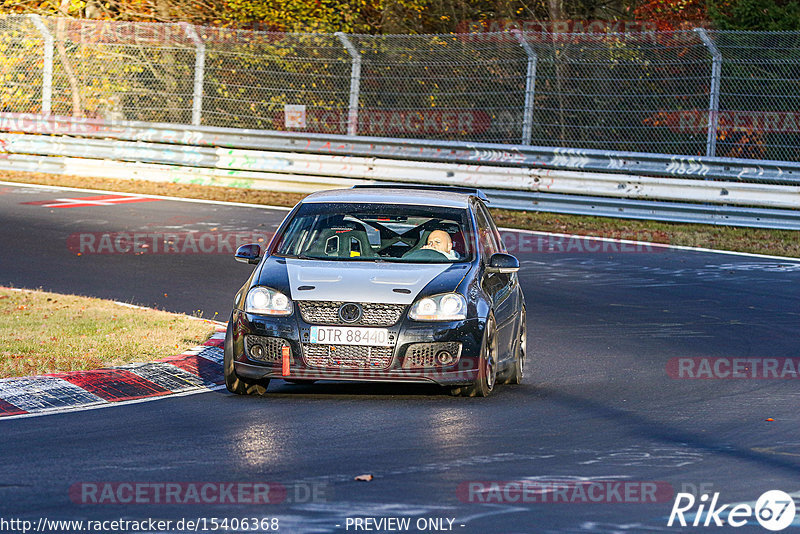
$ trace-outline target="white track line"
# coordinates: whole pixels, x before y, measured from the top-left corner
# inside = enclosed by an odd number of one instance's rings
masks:
[[[113,191],[109,190],[103,190],[79,188],[24,183],[0,181],[0,185],[7,186],[28,187],[49,190],[56,190],[80,192],[110,194],[117,194],[134,197],[147,198],[185,202],[240,207],[277,210],[282,211],[290,211],[290,208],[278,206],[222,201],[176,197],[160,195],[152,195]]]

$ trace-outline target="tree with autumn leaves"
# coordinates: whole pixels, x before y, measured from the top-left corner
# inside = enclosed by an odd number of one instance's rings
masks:
[[[659,30],[665,31],[707,26],[722,30],[773,31],[800,31],[800,5],[797,1],[775,0],[646,0],[636,6],[633,10],[634,17],[641,20],[650,20],[655,21]]]
[[[183,21],[197,24],[231,26],[272,31],[383,34],[453,33],[465,29],[470,22],[496,20],[607,20],[630,19],[653,22],[661,31],[708,25],[720,29],[765,30],[800,30],[800,4],[795,0],[191,0],[18,0],[0,0],[0,11],[7,13],[30,13],[94,19],[165,22]]]
[[[301,37],[277,37],[273,32],[308,32],[321,42],[336,41],[332,33],[339,31],[352,34],[447,34],[472,29],[492,21],[550,21],[631,20],[646,21],[662,31],[685,30],[701,26],[729,30],[800,30],[800,8],[795,0],[291,0],[0,0],[0,11],[9,14],[57,15],[46,20],[55,35],[55,73],[62,81],[62,91],[54,96],[53,114],[108,117],[121,107],[154,113],[143,119],[185,122],[191,112],[194,48],[179,25],[172,25],[184,41],[173,47],[105,47],[103,60],[92,45],[73,39],[82,30],[70,31],[69,26],[80,26],[81,19],[145,22],[187,22],[208,27],[262,30],[258,36],[246,38],[236,53],[225,50],[225,43],[203,36],[208,46],[202,123],[228,125],[255,118],[264,121],[246,126],[273,129],[276,113],[287,100],[287,94],[306,95],[310,105],[327,110],[346,109],[346,103],[309,96],[313,94],[347,95],[340,87],[327,87],[335,77],[319,75],[307,88],[303,77],[323,65],[334,69],[350,61],[338,42],[332,43],[342,58],[324,56],[324,45],[294,43]],[[27,41],[7,32],[0,44],[0,52],[14,50],[0,64],[0,103],[5,111],[36,112],[36,86],[42,60],[37,33],[28,31]],[[547,90],[536,93],[538,107],[557,110],[559,124],[579,124],[589,137],[594,134],[584,123],[594,119],[580,105],[566,106],[565,98],[589,98],[561,84],[578,66],[551,60],[552,73],[544,74],[547,62],[542,62],[540,78]],[[766,99],[759,100],[759,112],[771,121],[792,116],[790,106],[796,93],[792,74],[767,71],[756,73],[756,80],[768,80],[753,91],[786,96],[774,105]],[[721,115],[718,141],[748,151],[719,154],[759,157],[765,133],[741,125],[742,115]],[[639,120],[647,128],[663,128],[662,114],[669,119],[675,110],[704,115],[705,102],[679,102],[680,96],[656,114]],[[253,88],[265,82],[257,78],[264,72],[281,73],[284,92],[263,95]],[[614,91],[606,91],[609,96],[587,103],[588,109],[620,108],[620,117],[625,116],[624,104],[611,103]],[[727,63],[725,74],[746,81],[752,74],[744,63]],[[751,102],[732,101],[731,90],[726,102],[729,109],[748,110]],[[621,63],[634,65],[643,58],[631,48]],[[552,142],[580,142],[578,138],[563,135],[563,129]],[[647,94],[668,94],[662,83]],[[770,47],[755,47],[761,56],[770,57]],[[622,78],[634,91],[641,80]],[[564,109],[572,109],[576,116],[571,119],[563,116]],[[794,49],[791,42],[775,54]],[[380,78],[379,73],[364,72],[366,77]],[[391,107],[391,103],[381,101],[371,105]],[[614,64],[609,64],[609,80],[613,79]],[[431,102],[443,104],[432,91]],[[623,131],[631,122],[621,121],[619,128]],[[307,56],[293,57],[293,53],[304,50]],[[391,94],[391,86],[375,93]],[[391,61],[381,68],[393,68]]]

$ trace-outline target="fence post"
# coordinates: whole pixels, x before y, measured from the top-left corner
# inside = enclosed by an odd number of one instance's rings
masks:
[[[357,135],[358,119],[358,110],[361,70],[361,56],[355,47],[346,35],[341,32],[336,32],[335,34],[346,49],[352,60],[351,77],[349,100],[348,123],[347,134],[353,136]]]
[[[527,55],[527,68],[525,94],[523,123],[522,144],[527,145],[531,144],[533,124],[533,114],[536,76],[536,72],[538,60],[538,56],[519,30],[515,29],[512,32]]]
[[[716,143],[718,126],[719,110],[719,98],[721,78],[721,70],[722,56],[714,43],[703,28],[695,28],[694,30],[707,48],[712,56],[712,68],[709,109],[707,141],[707,146],[706,155],[713,158],[716,154]]]
[[[31,14],[29,18],[40,33],[44,41],[44,59],[42,73],[42,115],[51,115],[52,101],[53,60],[54,56],[54,38],[46,26],[42,21],[39,15]]]
[[[195,30],[193,26],[185,22],[181,22],[186,34],[193,42],[195,46],[195,57],[194,80],[191,125],[200,126],[201,122],[204,76],[206,46]]]

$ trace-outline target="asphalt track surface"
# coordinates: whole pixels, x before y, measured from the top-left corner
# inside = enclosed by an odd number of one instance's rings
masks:
[[[800,496],[800,381],[789,379],[676,379],[667,372],[670,359],[684,357],[764,358],[800,357],[800,262],[692,251],[661,250],[647,253],[521,253],[520,278],[528,301],[529,361],[523,386],[503,386],[488,399],[453,398],[432,387],[337,383],[296,386],[273,380],[267,397],[241,397],[218,391],[96,410],[0,421],[0,519],[77,519],[279,518],[279,532],[356,532],[353,518],[411,517],[410,532],[443,530],[416,528],[418,519],[453,518],[452,531],[465,533],[634,532],[767,532],[752,517],[745,527],[667,527],[675,492],[719,493],[719,503],[754,502],[764,491],[779,489]],[[235,262],[230,254],[78,254],[69,248],[75,234],[100,232],[273,231],[286,211],[171,201],[55,209],[23,203],[88,196],[92,194],[9,186],[0,189],[0,284],[103,297],[226,320],[233,294],[247,276],[249,267]],[[73,484],[101,482],[160,483],[187,482],[277,483],[288,489],[286,501],[272,504],[85,504],[69,499]],[[555,480],[592,480],[666,483],[671,493],[652,502],[587,502],[571,489],[568,502],[535,502],[545,497],[462,491],[471,481],[524,482],[540,489]],[[355,475],[374,474],[371,482],[354,481]],[[317,490],[316,498],[306,497],[309,487]],[[798,532],[798,519],[785,532]]]

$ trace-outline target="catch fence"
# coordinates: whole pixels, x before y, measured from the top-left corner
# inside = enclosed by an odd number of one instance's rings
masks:
[[[109,121],[137,121],[342,135],[524,145],[800,162],[800,32],[759,33],[703,30],[660,32],[567,34],[518,32],[422,35],[287,34],[191,25],[119,22],[11,15],[0,17],[0,111],[7,113],[82,117]],[[0,121],[0,130],[13,131],[13,121]]]

